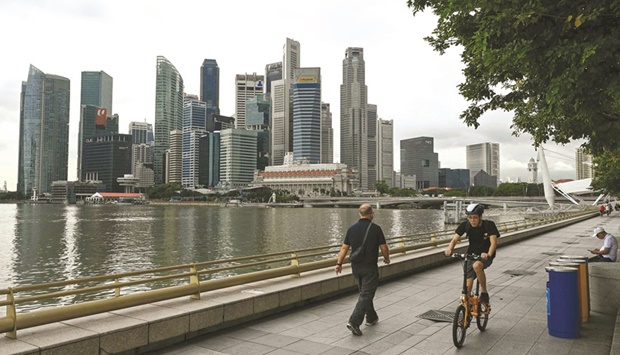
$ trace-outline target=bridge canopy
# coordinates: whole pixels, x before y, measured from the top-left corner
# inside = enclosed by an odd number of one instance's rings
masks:
[[[588,179],[575,180],[573,181],[556,184],[556,187],[566,193],[577,195],[589,194],[596,193],[591,189],[591,184],[592,178],[586,178]]]

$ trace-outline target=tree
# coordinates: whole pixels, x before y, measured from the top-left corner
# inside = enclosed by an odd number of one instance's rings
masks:
[[[532,134],[535,147],[550,140],[563,144],[578,139],[586,139],[585,145],[596,156],[608,150],[620,152],[620,104],[620,24],[620,7],[615,0],[588,1],[580,0],[545,1],[541,0],[514,0],[510,1],[472,0],[447,1],[443,0],[407,0],[414,15],[430,8],[438,17],[438,23],[431,37],[424,38],[442,55],[448,48],[457,46],[463,49],[461,56],[464,65],[465,82],[458,86],[460,93],[471,104],[460,116],[468,126],[479,127],[478,120],[486,111],[501,110],[513,112],[513,134],[517,136],[524,133]]]
[[[607,151],[593,158],[596,173],[591,184],[594,190],[601,190],[614,196],[620,196],[620,151]]]
[[[379,180],[375,182],[375,188],[379,193],[384,194],[388,192],[389,191],[389,187],[385,180]]]

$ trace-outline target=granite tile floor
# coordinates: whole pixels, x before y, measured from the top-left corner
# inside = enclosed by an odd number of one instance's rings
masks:
[[[480,332],[474,324],[468,330],[464,345],[460,350],[453,346],[451,333],[452,323],[423,319],[418,316],[430,310],[452,311],[456,308],[462,280],[461,264],[457,262],[380,284],[374,303],[381,321],[373,326],[361,326],[363,336],[353,336],[345,325],[357,299],[357,294],[350,294],[276,315],[229,329],[206,335],[151,353],[159,355],[220,354],[242,355],[331,354],[380,354],[385,355],[408,354],[582,354],[595,355],[610,354],[616,316],[591,312],[589,321],[582,325],[579,337],[572,339],[557,338],[549,335],[547,326],[546,303],[546,282],[548,278],[545,268],[548,262],[557,259],[559,255],[588,255],[587,249],[600,247],[601,241],[591,235],[595,226],[602,226],[616,237],[620,236],[620,214],[615,213],[608,217],[597,217],[514,244],[501,247],[493,264],[487,271],[492,311],[486,331]],[[515,277],[506,271],[530,271]]]

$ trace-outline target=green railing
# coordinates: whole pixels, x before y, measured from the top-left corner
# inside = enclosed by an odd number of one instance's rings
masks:
[[[17,330],[110,311],[186,296],[197,299],[205,292],[283,276],[301,277],[301,273],[333,266],[341,244],[267,254],[188,264],[62,281],[0,289],[0,296],[5,296],[5,300],[0,300],[0,307],[6,307],[5,317],[0,317],[0,333],[6,333],[7,337],[16,338]],[[401,254],[445,244],[453,235],[453,230],[445,230],[436,232],[386,238],[392,254]],[[519,220],[497,223],[500,234],[530,228],[590,214],[593,211],[579,211],[540,218]],[[60,301],[64,298],[79,295],[90,295],[88,299],[67,305]],[[44,300],[53,305],[35,310],[28,310],[27,304],[36,304]]]

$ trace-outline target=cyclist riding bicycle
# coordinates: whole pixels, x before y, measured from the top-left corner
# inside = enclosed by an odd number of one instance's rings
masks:
[[[454,236],[445,252],[445,256],[451,256],[454,248],[463,234],[467,234],[469,242],[467,253],[480,255],[480,260],[474,261],[467,261],[467,287],[468,293],[471,293],[474,279],[477,278],[481,288],[480,301],[489,305],[489,297],[487,289],[486,276],[484,270],[491,265],[496,255],[497,239],[501,236],[494,222],[489,220],[483,220],[482,215],[484,210],[484,206],[480,204],[469,204],[466,209],[467,221],[463,222],[456,228]]]

